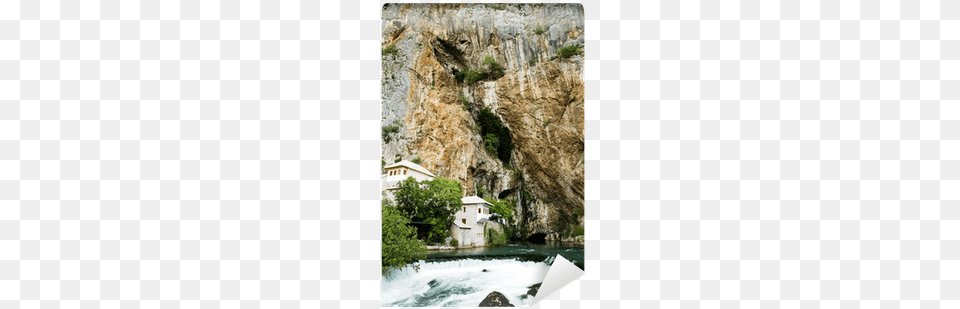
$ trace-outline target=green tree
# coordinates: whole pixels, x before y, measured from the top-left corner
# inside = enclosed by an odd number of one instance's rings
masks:
[[[510,199],[506,199],[502,200],[491,197],[488,197],[484,199],[492,204],[490,208],[491,212],[501,215],[505,220],[509,224],[513,224],[514,216],[514,201]]]
[[[391,268],[400,268],[412,262],[424,258],[426,254],[426,245],[423,241],[416,239],[416,228],[407,224],[411,221],[406,216],[387,199],[383,199],[382,206],[382,267],[381,271],[385,275],[389,274]]]
[[[398,209],[406,213],[414,221],[423,222],[431,225],[426,237],[427,243],[443,243],[445,238],[450,236],[449,228],[455,218],[454,214],[462,208],[462,189],[458,181],[440,177],[420,182],[410,176],[405,180],[401,181],[395,195]]]

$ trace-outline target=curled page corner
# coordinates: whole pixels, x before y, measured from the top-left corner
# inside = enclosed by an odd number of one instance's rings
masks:
[[[534,306],[554,293],[583,275],[584,271],[569,261],[561,255],[557,255],[553,263],[545,277],[533,301],[529,306]]]

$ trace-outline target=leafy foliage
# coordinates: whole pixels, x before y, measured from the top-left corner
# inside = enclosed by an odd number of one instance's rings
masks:
[[[542,34],[546,31],[539,25],[537,25],[535,29],[534,33],[538,35]]]
[[[459,241],[455,238],[453,238],[452,240],[451,238],[450,245],[454,247],[458,247],[459,243]]]
[[[515,200],[509,199],[504,199],[502,200],[491,197],[483,198],[488,202],[489,202],[494,206],[490,206],[491,212],[499,214],[510,224],[514,223],[515,215],[514,216],[515,204]]]
[[[549,119],[545,120],[544,119],[543,126],[543,127],[547,127],[550,123]]]
[[[382,204],[382,257],[381,270],[384,275],[389,274],[390,268],[399,268],[411,262],[424,258],[426,254],[426,245],[423,241],[416,239],[416,228],[407,224],[411,221],[406,216],[387,199],[383,199]]]
[[[426,223],[431,225],[426,236],[428,243],[442,243],[446,237],[450,236],[449,228],[455,218],[454,214],[461,209],[462,204],[461,200],[462,190],[459,182],[441,177],[419,182],[412,177],[399,182],[399,189],[394,193],[398,209],[405,212],[414,221]]]
[[[382,139],[383,139],[387,142],[391,141],[390,140],[390,134],[399,132],[399,126],[393,125],[389,125],[387,126],[382,127]]]
[[[575,55],[581,54],[583,52],[581,48],[581,46],[573,45],[572,45],[560,48],[557,52],[557,57],[560,59],[566,59]]]
[[[487,55],[489,56],[485,56],[485,61],[484,59],[483,65],[488,66],[489,78],[494,79],[500,78],[505,75],[503,67],[495,61],[494,57]]]
[[[533,58],[535,59],[530,59],[528,63],[529,63],[529,66],[533,66],[537,63],[537,59]]]
[[[505,69],[498,63],[495,60],[492,56],[486,56],[483,65],[487,67],[475,69],[468,67],[461,71],[455,71],[454,74],[455,78],[458,82],[465,81],[469,86],[481,80],[490,79],[497,79],[505,75]]]
[[[486,190],[478,183],[476,185],[477,195],[482,197],[482,196],[486,194]]]
[[[390,55],[396,56],[397,55],[399,51],[396,45],[390,45],[382,49],[382,54],[383,56]]]
[[[418,157],[413,159],[410,161],[416,164],[421,164],[422,160]]]
[[[576,226],[574,229],[572,236],[580,236],[584,235],[584,227],[580,226]]]
[[[506,9],[506,4],[487,4],[487,6],[495,10],[502,10]]]
[[[485,138],[485,146],[490,153],[496,156],[505,164],[509,164],[509,162],[513,148],[512,140],[509,131],[502,123],[498,116],[494,114],[489,108],[482,108],[478,114],[477,124],[479,124],[481,136]],[[491,133],[497,139],[490,139]],[[495,149],[497,151],[491,151]]]
[[[494,246],[501,246],[506,244],[507,240],[507,235],[504,233],[494,228],[485,228],[485,235],[487,239],[487,244]]]
[[[499,141],[496,135],[491,133],[485,136],[485,141],[484,139],[485,146],[487,151],[494,156],[498,156],[498,151]]]

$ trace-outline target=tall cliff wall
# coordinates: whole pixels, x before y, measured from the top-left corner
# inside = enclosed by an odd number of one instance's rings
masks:
[[[489,196],[517,199],[522,238],[533,235],[555,238],[558,231],[572,225],[583,226],[584,182],[584,87],[582,54],[563,59],[556,58],[558,49],[568,46],[582,46],[584,39],[583,10],[580,4],[388,4],[383,8],[382,47],[395,46],[399,51],[382,57],[382,124],[399,126],[398,132],[388,134],[383,143],[383,157],[388,164],[398,155],[404,159],[421,158],[423,166],[440,176],[460,181],[468,195],[474,194],[478,185]],[[508,131],[513,147],[507,163],[486,151],[483,138],[477,131],[480,110],[488,107]],[[457,76],[470,69],[483,68],[486,56],[492,56],[503,69],[503,77],[493,77],[471,83]]]

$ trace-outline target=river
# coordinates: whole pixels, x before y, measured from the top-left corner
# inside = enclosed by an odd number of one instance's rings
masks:
[[[382,277],[381,288],[381,306],[388,307],[398,306],[409,307],[476,307],[491,291],[497,291],[505,295],[511,304],[518,306],[528,305],[534,297],[524,297],[530,286],[541,282],[558,254],[569,260],[583,270],[584,264],[584,250],[582,245],[559,243],[536,244],[528,242],[511,242],[504,246],[430,252],[425,260],[419,262],[419,271],[409,267],[393,271],[390,275]]]

